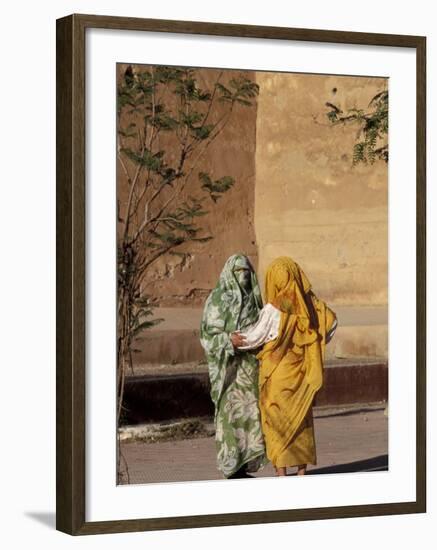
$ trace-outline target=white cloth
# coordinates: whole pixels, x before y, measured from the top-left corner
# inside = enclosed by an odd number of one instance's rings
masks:
[[[259,315],[258,321],[249,327],[242,331],[238,331],[239,334],[243,336],[246,342],[243,346],[238,346],[238,349],[243,350],[248,350],[257,348],[270,341],[275,339],[278,335],[281,316],[281,311],[274,307],[272,304],[269,303],[264,306]],[[328,343],[332,338],[337,327],[337,319],[335,319],[333,325],[326,335],[326,343]]]
[[[258,321],[249,327],[242,331],[238,331],[245,339],[246,341],[244,345],[237,348],[241,350],[245,350],[254,349],[261,346],[265,343],[275,339],[278,336],[281,312],[271,304],[269,303],[264,306],[259,315]]]
[[[335,319],[333,324],[330,330],[327,332],[326,337],[326,343],[330,343],[329,342],[332,338],[336,330],[338,322],[337,323],[337,319]]]

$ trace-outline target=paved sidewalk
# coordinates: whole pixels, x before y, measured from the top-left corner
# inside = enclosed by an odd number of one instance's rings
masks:
[[[313,474],[384,470],[388,468],[388,420],[382,407],[378,410],[362,408],[355,411],[348,411],[341,413],[334,411],[315,418],[315,424],[318,462],[317,466],[309,466],[308,472]],[[202,438],[152,443],[136,442],[122,442],[122,450],[129,467],[130,484],[222,479],[222,475],[216,468],[215,445],[213,436]],[[254,476],[274,476],[274,470],[270,464]]]

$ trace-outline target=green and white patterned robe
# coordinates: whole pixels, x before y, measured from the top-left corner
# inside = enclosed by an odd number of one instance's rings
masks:
[[[226,262],[215,289],[211,292],[205,303],[200,332],[201,343],[205,351],[208,364],[211,387],[211,397],[215,407],[215,416],[217,460],[218,467],[227,478],[245,466],[246,472],[254,472],[266,463],[264,439],[262,434],[258,401],[258,362],[254,354],[249,351],[235,350],[230,339],[230,334],[237,330],[241,330],[257,321],[259,312],[262,308],[262,299],[256,275],[248,259],[242,255],[233,255]],[[239,267],[250,270],[250,289],[246,292],[242,291],[234,270]]]

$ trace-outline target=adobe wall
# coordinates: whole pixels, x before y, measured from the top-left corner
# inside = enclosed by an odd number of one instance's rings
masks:
[[[255,204],[255,226],[259,257],[259,272],[261,280],[268,264],[277,256],[288,255],[298,261],[310,279],[316,291],[330,303],[348,305],[387,305],[388,203],[388,168],[384,162],[378,161],[373,165],[352,165],[352,149],[357,132],[357,126],[331,126],[326,117],[325,102],[335,103],[343,108],[366,107],[373,95],[387,85],[386,79],[257,72],[256,78],[261,90],[258,99]]]
[[[223,131],[211,145],[202,161],[196,167],[195,174],[201,171],[208,172],[215,180],[228,175],[234,177],[235,181],[234,187],[225,193],[216,204],[210,199],[206,204],[210,213],[199,219],[205,234],[211,234],[214,239],[206,243],[191,243],[177,250],[190,252],[187,260],[183,261],[177,257],[168,257],[164,260],[156,262],[148,274],[146,292],[159,299],[160,306],[201,306],[209,292],[214,287],[226,259],[236,252],[242,252],[248,256],[256,268],[258,260],[254,226],[255,167],[256,131],[256,115],[257,109],[256,99],[251,107],[235,105],[231,119]],[[220,71],[212,69],[199,69],[196,76],[199,88],[212,90]],[[118,165],[118,185],[117,192],[121,201],[126,201],[127,183],[123,170]],[[225,84],[232,78],[238,75],[239,71],[224,70],[220,81]],[[245,76],[255,82],[255,73],[251,71],[244,71]],[[218,103],[216,107],[219,116],[224,113],[224,106]],[[119,77],[128,65],[118,65]],[[162,145],[165,145],[166,135],[161,135]]]

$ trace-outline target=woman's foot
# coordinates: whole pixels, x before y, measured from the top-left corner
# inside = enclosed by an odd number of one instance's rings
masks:
[[[306,474],[307,464],[306,464],[298,466],[297,476]]]
[[[276,472],[276,474],[278,477],[282,477],[287,475],[286,471],[286,467],[278,467],[280,468],[275,468]]]

